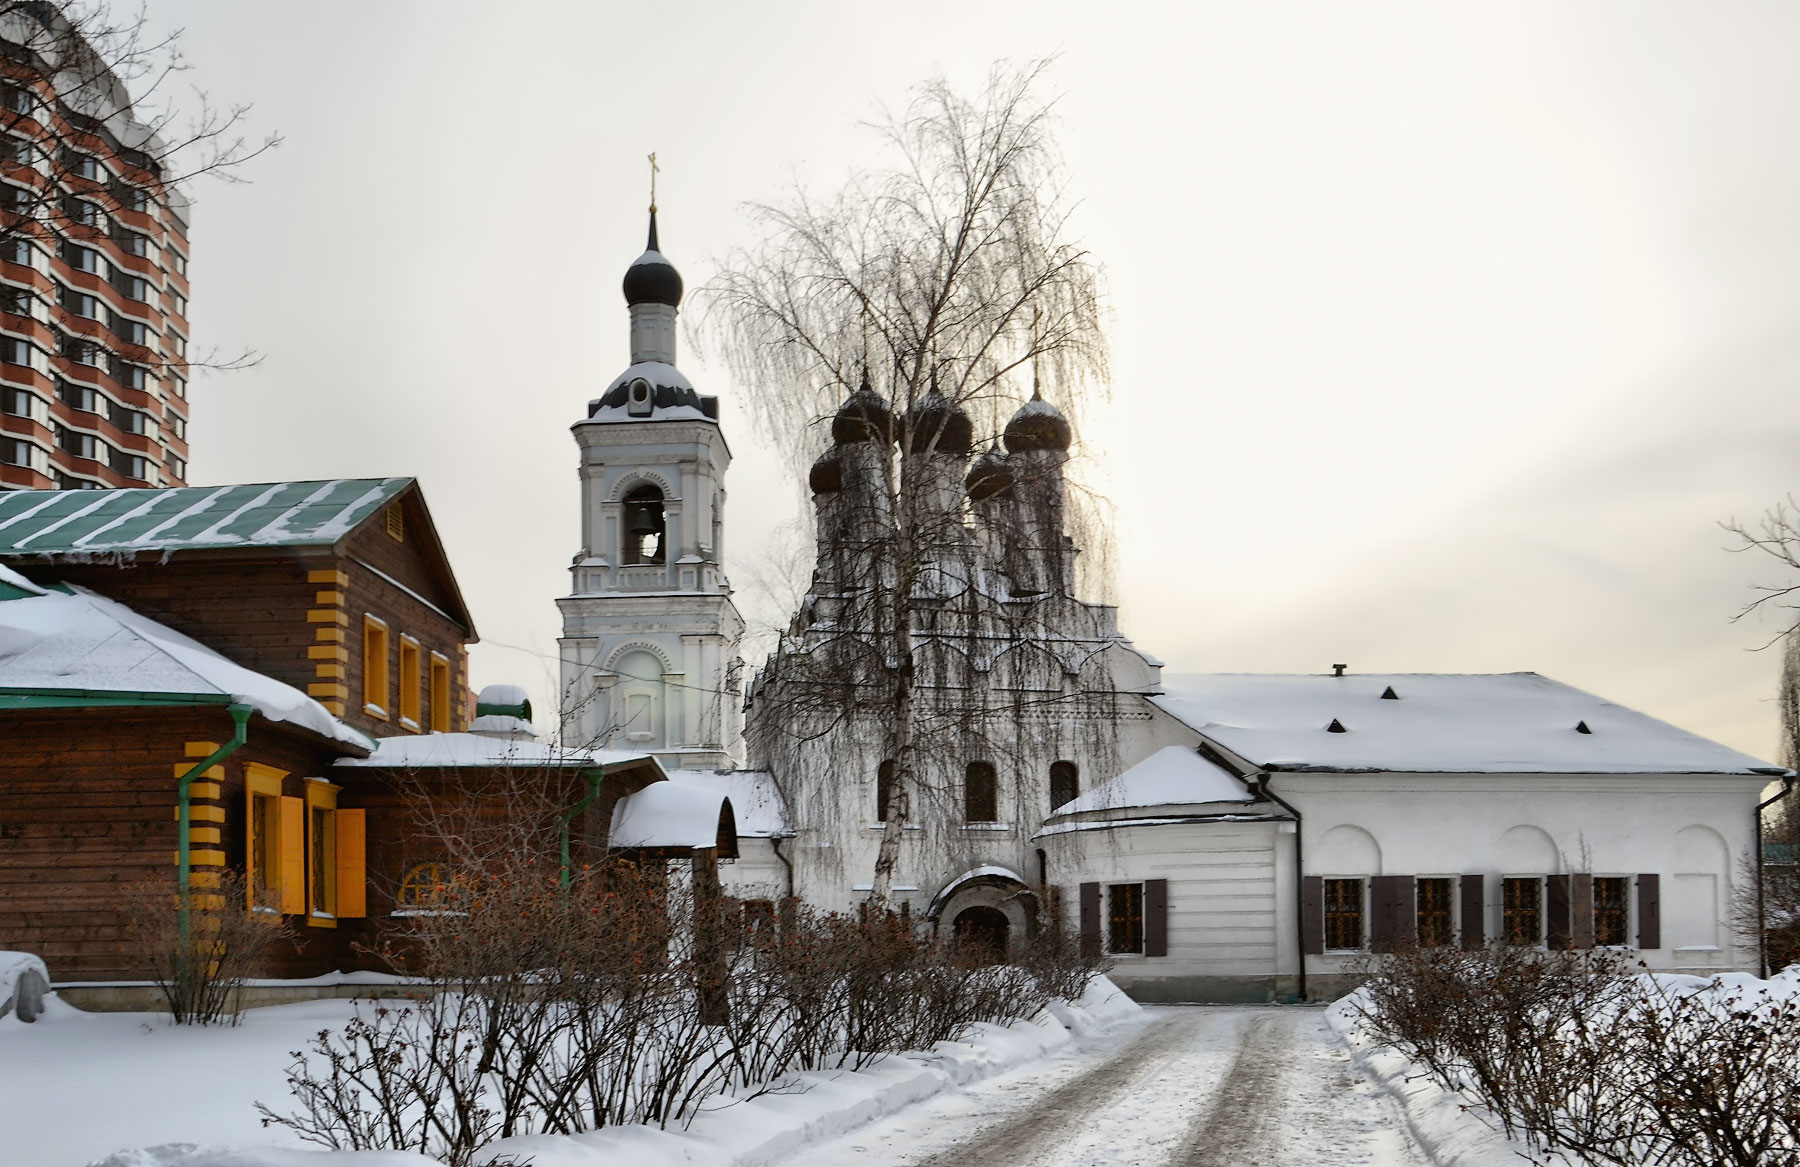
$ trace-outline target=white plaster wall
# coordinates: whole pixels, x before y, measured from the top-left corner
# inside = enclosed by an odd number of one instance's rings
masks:
[[[1756,951],[1733,938],[1727,925],[1731,892],[1742,878],[1738,867],[1754,846],[1753,813],[1766,779],[1758,777],[1577,775],[1573,776],[1278,774],[1270,787],[1303,813],[1307,874],[1327,877],[1365,875],[1459,876],[1476,873],[1486,876],[1486,938],[1500,933],[1500,876],[1533,874],[1660,875],[1662,947],[1641,954],[1655,968],[1701,972],[1755,967]],[[1308,957],[1309,971],[1345,972],[1356,958],[1329,954]],[[1297,908],[1286,902],[1282,927],[1291,933]],[[1631,932],[1635,943],[1637,924],[1635,886]]]
[[[721,885],[727,894],[740,899],[759,899],[779,901],[788,895],[786,869],[777,856],[772,841],[766,838],[739,838],[739,858],[720,866]]]

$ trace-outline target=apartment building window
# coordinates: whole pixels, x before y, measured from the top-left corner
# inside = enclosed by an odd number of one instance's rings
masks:
[[[128,343],[141,346],[146,344],[147,326],[143,323],[109,311],[109,327],[115,336]]]
[[[186,339],[178,332],[170,332],[171,346],[176,355],[185,359],[186,349]]]
[[[61,257],[66,264],[76,270],[92,274],[99,274],[101,270],[102,258],[97,250],[68,241],[64,241],[61,248]]]
[[[138,435],[147,434],[150,430],[150,416],[142,411],[115,404],[110,405],[109,418],[115,426],[125,432]]]
[[[148,238],[138,232],[121,229],[115,229],[112,233],[112,238],[126,253],[140,257],[147,257],[150,249]]]
[[[109,452],[109,463],[115,471],[128,478],[141,481],[147,479],[146,459],[140,455],[130,453],[106,446]]]
[[[1453,943],[1453,892],[1455,880],[1449,878],[1418,878],[1415,883],[1416,926],[1417,943],[1422,947],[1448,946]]]
[[[34,95],[25,87],[8,84],[0,87],[0,103],[7,111],[18,115],[29,116],[36,110],[36,101]]]
[[[1543,881],[1541,877],[1503,877],[1502,936],[1507,944],[1522,947],[1535,947],[1543,945]]]
[[[147,281],[141,277],[133,275],[122,268],[115,268],[112,274],[111,285],[123,296],[131,301],[142,302],[147,299],[148,289]]]
[[[41,397],[30,391],[19,387],[0,386],[0,413],[12,416],[32,419],[48,425],[49,417],[48,406]]]
[[[122,182],[115,182],[112,187],[112,193],[122,208],[136,212],[144,212],[150,203],[148,193],[141,188]]]
[[[71,152],[66,159],[69,173],[86,180],[96,182],[106,182],[111,176],[103,164],[94,156]]]
[[[1629,881],[1627,877],[1596,877],[1593,881],[1594,919],[1594,943],[1598,946],[1626,946],[1629,942]]]
[[[29,289],[8,285],[0,286],[0,310],[13,315],[29,316],[31,312],[32,293]]]
[[[102,363],[101,349],[91,341],[64,334],[62,338],[62,356],[79,364],[99,368]]]
[[[108,224],[109,219],[102,207],[94,202],[83,199],[67,199],[64,206],[65,213],[69,220],[80,225],[102,231]]]
[[[171,293],[172,308],[175,314],[185,317],[187,314],[187,301],[185,297],[178,293]]]
[[[56,430],[57,444],[60,449],[74,456],[90,459],[97,458],[98,442],[94,435],[58,426]]]
[[[46,475],[50,471],[48,453],[40,447],[23,439],[9,438],[0,438],[0,462],[11,466],[27,468]]]
[[[167,252],[169,265],[172,270],[185,277],[187,273],[187,257],[173,248],[169,248]]]
[[[177,439],[185,441],[187,436],[187,419],[180,414],[170,410],[165,412],[165,425],[172,436]]]
[[[1116,954],[1142,954],[1144,950],[1144,885],[1140,883],[1108,885],[1108,952]]]
[[[79,317],[90,319],[99,319],[101,311],[101,302],[95,296],[70,288],[63,288],[61,295],[62,306],[67,311]]]
[[[98,395],[96,389],[91,386],[59,378],[57,382],[57,392],[59,400],[64,404],[78,410],[89,412],[97,412],[98,404]]]
[[[430,656],[429,696],[431,721],[430,727],[434,732],[447,733],[452,731],[451,676],[450,662],[444,655],[434,652]]]
[[[113,371],[115,378],[124,387],[141,391],[148,389],[149,374],[147,368],[124,361],[115,361]]]
[[[0,240],[0,258],[7,262],[29,266],[33,265],[31,246],[22,239]]]
[[[186,464],[184,459],[170,451],[165,456],[164,464],[168,473],[172,478],[185,481],[185,474]]]
[[[1365,881],[1359,878],[1323,879],[1324,947],[1328,950],[1346,951],[1363,949],[1366,945],[1364,897]]]
[[[9,134],[0,136],[0,159],[27,166],[32,165],[34,153],[32,143],[26,138]]]
[[[362,669],[364,710],[371,715],[386,720],[389,715],[389,631],[386,623],[372,616],[365,615],[364,624]]]
[[[170,392],[178,399],[185,400],[186,380],[176,373],[170,372],[168,377]]]
[[[0,338],[0,362],[17,365],[31,365],[31,346],[22,339],[6,336]]]
[[[399,639],[399,704],[400,722],[404,727],[416,730],[421,727],[422,656],[419,642],[415,638],[403,634]]]

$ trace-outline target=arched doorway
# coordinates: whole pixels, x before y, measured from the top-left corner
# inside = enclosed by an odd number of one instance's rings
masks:
[[[968,950],[981,954],[982,963],[1001,963],[1006,959],[1007,945],[1011,924],[1005,913],[994,907],[978,905],[964,909],[953,919],[953,934],[957,941]]]

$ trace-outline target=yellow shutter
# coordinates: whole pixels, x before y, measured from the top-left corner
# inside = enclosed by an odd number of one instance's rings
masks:
[[[341,809],[333,812],[336,828],[337,918],[360,918],[366,915],[365,811],[361,809]]]
[[[302,798],[282,796],[280,800],[278,847],[280,880],[279,895],[279,909],[284,914],[305,915],[305,803]]]

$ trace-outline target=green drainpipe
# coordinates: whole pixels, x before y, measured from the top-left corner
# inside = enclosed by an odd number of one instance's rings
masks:
[[[564,814],[560,835],[560,887],[566,891],[571,885],[571,833],[573,819],[593,803],[598,796],[605,772],[605,766],[582,771],[582,777],[589,785],[589,792]]]
[[[245,744],[247,737],[247,722],[254,709],[249,705],[233,703],[227,707],[235,726],[232,739],[178,778],[178,847],[177,851],[180,928],[183,936],[187,934],[190,870],[190,788],[193,781]]]

